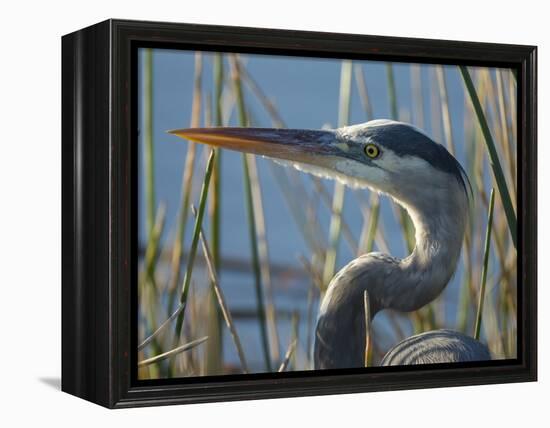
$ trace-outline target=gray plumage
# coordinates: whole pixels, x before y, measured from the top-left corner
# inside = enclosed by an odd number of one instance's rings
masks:
[[[430,331],[413,336],[405,339],[388,351],[381,362],[382,366],[406,365],[421,364],[429,364],[445,362],[473,362],[490,360],[491,356],[487,347],[476,340],[459,332],[445,329]]]

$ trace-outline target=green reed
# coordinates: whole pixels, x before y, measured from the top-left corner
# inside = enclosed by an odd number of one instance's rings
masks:
[[[271,372],[271,355],[269,341],[267,331],[267,324],[262,282],[261,270],[258,246],[258,239],[256,227],[256,215],[253,200],[253,195],[249,164],[251,155],[242,154],[243,168],[243,176],[245,195],[245,201],[250,239],[252,262],[256,295],[258,318],[259,318],[260,332],[265,364],[267,371]],[[239,65],[235,56],[230,57],[232,69],[232,78],[236,101],[240,126],[247,126],[248,122],[241,82]]]
[[[143,111],[144,125],[144,162],[145,182],[146,204],[146,221],[148,236],[151,236],[154,224],[155,210],[155,186],[154,179],[155,177],[153,129],[153,53],[151,49],[145,49],[143,57],[144,63],[143,72],[144,96],[143,103],[144,107]]]
[[[487,227],[486,230],[483,260],[478,306],[474,331],[474,338],[479,340],[483,309],[484,305],[487,274],[490,250],[491,234],[492,229],[494,205],[494,189],[491,189],[491,193],[488,211]]]
[[[337,180],[334,184],[334,189],[332,205],[332,214],[329,229],[329,246],[326,252],[323,276],[323,284],[326,289],[335,272],[337,255],[341,231],[342,217],[342,213],[345,197],[345,185]],[[352,61],[342,61],[341,68],[340,87],[339,108],[338,127],[344,126],[349,124],[351,96],[352,70]]]
[[[209,211],[211,230],[212,254],[215,270],[219,272],[221,264],[221,219],[222,197],[221,181],[222,167],[222,150],[214,147],[215,157],[215,161],[212,176],[212,187]],[[214,290],[214,285],[211,283],[209,310],[214,316],[208,321],[208,332],[210,339],[207,345],[207,357],[206,372],[212,374],[218,374],[223,371],[223,357],[222,314],[218,307]],[[214,99],[213,103],[214,109],[214,126],[223,126],[223,94],[225,73],[224,62],[224,56],[220,53],[215,53],[213,56]]]
[[[223,292],[219,284],[219,282],[209,247],[205,237],[205,234],[201,226],[200,237],[203,253],[205,257],[210,278],[214,288],[217,299],[227,327],[231,335],[241,363],[242,367],[244,373],[249,373],[249,370],[244,351],[242,347],[240,338],[237,332],[237,330]],[[195,207],[193,206],[193,213],[196,218],[197,214]]]
[[[466,66],[459,66],[463,78],[477,117],[479,125],[482,131],[491,162],[491,166],[503,205],[514,247],[517,247],[516,239],[517,227],[516,217],[502,168],[494,141],[491,134],[489,126],[474,85],[470,75]]]
[[[209,157],[202,186],[200,195],[198,212],[195,220],[191,245],[188,257],[184,280],[181,288],[180,303],[181,305],[185,305],[188,299],[189,287],[193,271],[198,241],[205,209],[209,186],[212,174],[215,158],[215,152],[212,150]],[[180,336],[183,323],[184,320],[185,308],[178,315],[175,332],[175,338],[177,342]]]
[[[171,280],[169,287],[170,292],[169,305],[169,312],[172,312],[177,290],[181,275],[181,267],[183,260],[183,244],[185,241],[185,234],[192,190],[194,168],[196,153],[196,144],[190,141],[188,141],[187,151],[182,178],[182,184],[181,201],[177,221],[177,229],[172,249]],[[195,74],[192,107],[192,113],[190,123],[191,127],[196,127],[200,126],[200,117],[202,94],[202,54],[198,51],[195,55]]]

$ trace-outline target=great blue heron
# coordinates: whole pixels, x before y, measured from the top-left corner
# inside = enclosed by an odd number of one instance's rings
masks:
[[[412,253],[403,260],[377,252],[361,255],[342,268],[331,281],[321,303],[314,345],[314,364],[316,369],[360,367],[364,365],[365,325],[363,295],[367,291],[371,320],[382,308],[408,312],[416,310],[432,301],[441,293],[454,273],[460,254],[467,218],[471,190],[467,176],[458,161],[443,147],[414,126],[399,121],[375,120],[367,123],[330,130],[312,130],[249,128],[203,128],[175,130],[170,132],[188,140],[234,150],[266,156],[317,176],[336,179],[354,188],[367,188],[389,196],[407,211],[414,225],[416,244]],[[393,365],[491,360],[488,348],[477,340],[452,330],[435,330],[405,339],[390,350],[382,360],[382,365]]]

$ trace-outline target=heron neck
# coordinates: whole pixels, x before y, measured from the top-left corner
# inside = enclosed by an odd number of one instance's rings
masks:
[[[395,276],[396,280],[394,287],[386,287],[382,289],[380,309],[389,308],[401,311],[412,311],[420,308],[435,299],[443,290],[454,274],[460,254],[466,224],[467,210],[467,201],[460,198],[447,198],[443,200],[435,200],[427,206],[420,204],[411,205],[403,204],[407,210],[415,228],[415,248],[409,256],[401,260],[396,268]]]
[[[328,315],[347,310],[363,300],[363,293],[367,291],[370,301],[371,317],[375,316],[377,312],[383,309],[392,309],[405,312],[416,310],[432,301],[442,292],[454,273],[459,259],[466,224],[468,203],[465,195],[460,194],[450,197],[446,193],[440,196],[436,194],[429,204],[418,200],[413,203],[399,202],[407,211],[415,228],[415,247],[411,254],[402,260],[380,253],[368,253],[352,261],[339,271],[329,285],[321,305],[320,313]]]
[[[460,253],[465,227],[468,206],[466,196],[448,191],[434,194],[430,201],[426,199],[414,201],[400,202],[407,210],[414,224],[416,243],[414,250],[409,256],[401,260],[379,253],[371,253],[363,255],[349,263],[333,278],[322,301],[317,324],[314,352],[315,368],[337,368],[362,366],[363,360],[365,337],[364,302],[364,291],[368,293],[371,319],[382,309],[392,309],[406,312],[418,309],[435,299],[445,287],[454,273]]]

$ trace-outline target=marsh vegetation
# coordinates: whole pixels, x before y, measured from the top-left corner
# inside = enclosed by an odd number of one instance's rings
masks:
[[[309,128],[336,127],[383,117],[413,123],[443,145],[460,161],[469,176],[474,197],[458,270],[443,293],[430,304],[413,313],[383,312],[374,320],[366,364],[376,365],[392,345],[415,333],[447,327],[479,338],[489,346],[494,359],[516,358],[517,289],[516,224],[516,153],[517,149],[516,80],[510,69],[330,60],[141,49],[139,60],[139,193],[138,374],[141,379],[312,369],[311,353],[318,305],[332,276],[349,260],[372,250],[404,257],[414,248],[414,229],[405,211],[385,197],[307,175],[262,158],[195,145],[165,133],[169,128],[223,126],[259,126]]]

